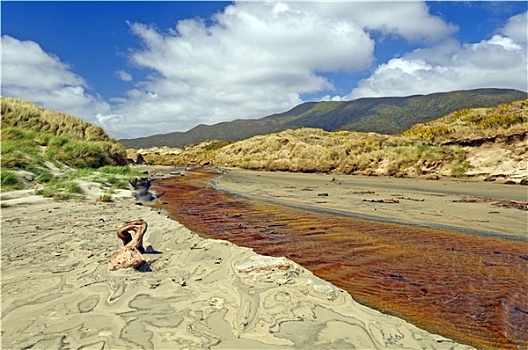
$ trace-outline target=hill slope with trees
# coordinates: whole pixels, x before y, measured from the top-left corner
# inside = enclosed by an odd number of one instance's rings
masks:
[[[156,146],[179,147],[208,140],[239,141],[253,136],[270,134],[286,130],[306,127],[311,128],[319,128],[326,131],[352,131],[373,132],[385,134],[396,134],[402,132],[415,124],[427,122],[461,109],[480,107],[490,107],[500,104],[528,98],[528,93],[519,91],[507,89],[476,89],[478,90],[459,91],[402,97],[364,98],[350,101],[334,102],[310,102],[301,104],[286,112],[272,115],[259,119],[242,119],[211,125],[200,125],[186,132],[177,132],[140,138],[119,140],[128,148],[147,148]]]

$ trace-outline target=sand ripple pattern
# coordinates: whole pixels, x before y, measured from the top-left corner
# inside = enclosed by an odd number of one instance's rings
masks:
[[[48,201],[31,205],[21,205],[2,209],[2,349],[63,349],[68,348],[113,349],[152,348],[156,349],[269,348],[279,349],[308,348],[392,348],[464,349],[468,347],[420,329],[400,319],[386,315],[355,303],[348,294],[287,259],[264,257],[228,242],[201,238],[178,223],[142,206],[135,206],[133,199],[118,199],[114,203],[58,202]],[[150,224],[145,239],[152,243],[158,254],[145,254],[152,271],[144,272],[129,269],[112,272],[108,270],[110,254],[121,245],[115,234],[115,229],[122,221],[141,216]]]

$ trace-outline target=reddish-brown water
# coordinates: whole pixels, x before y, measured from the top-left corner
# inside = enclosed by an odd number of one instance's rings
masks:
[[[214,189],[210,180],[219,175],[202,172],[193,172],[183,176],[154,181],[152,188],[158,193],[164,193],[159,206],[168,211],[172,218],[205,237],[228,240],[238,245],[253,248],[257,253],[274,256],[284,256],[295,261],[318,276],[347,291],[358,301],[386,313],[396,315],[430,331],[479,348],[500,349],[528,348],[528,248],[525,243],[453,232],[347,218],[301,210],[270,203],[237,198]]]

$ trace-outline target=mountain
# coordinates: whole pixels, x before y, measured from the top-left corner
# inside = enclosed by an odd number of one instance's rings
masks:
[[[492,181],[499,179],[509,179],[519,184],[522,178],[524,184],[528,184],[526,167],[528,160],[528,99],[493,106],[459,110],[429,122],[416,124],[401,134],[391,135],[369,132],[345,131],[328,132],[317,128],[306,128],[290,129],[275,133],[260,135],[228,144],[224,141],[207,141],[179,148],[155,147],[138,151],[144,161],[152,165],[165,165],[186,167],[205,166],[228,168],[234,167],[253,170],[355,174],[436,179],[443,177],[459,176],[480,177]]]
[[[348,101],[309,102],[301,104],[286,112],[272,115],[259,119],[242,119],[210,125],[199,125],[189,131],[155,135],[141,138],[118,140],[128,148],[144,148],[164,146],[173,147],[178,147],[208,140],[236,141],[246,139],[253,136],[274,133],[289,129],[296,129],[304,127],[319,128],[328,131],[346,130],[351,131],[374,132],[386,134],[396,134],[408,129],[414,124],[427,122],[461,109],[480,107],[489,107],[518,100],[522,100],[528,98],[528,93],[510,89],[477,89],[473,90],[398,97],[364,98]]]

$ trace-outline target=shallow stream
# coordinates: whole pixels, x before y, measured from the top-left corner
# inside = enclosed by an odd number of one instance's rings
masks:
[[[152,189],[161,196],[157,206],[167,211],[172,218],[204,237],[227,240],[241,246],[250,247],[260,254],[274,256],[285,256],[349,293],[359,302],[384,312],[398,316],[424,329],[479,348],[515,349],[528,347],[528,247],[522,242],[449,231],[342,217],[267,202],[239,198],[214,188],[211,181],[220,174],[204,172],[187,172],[186,175],[154,180]]]

